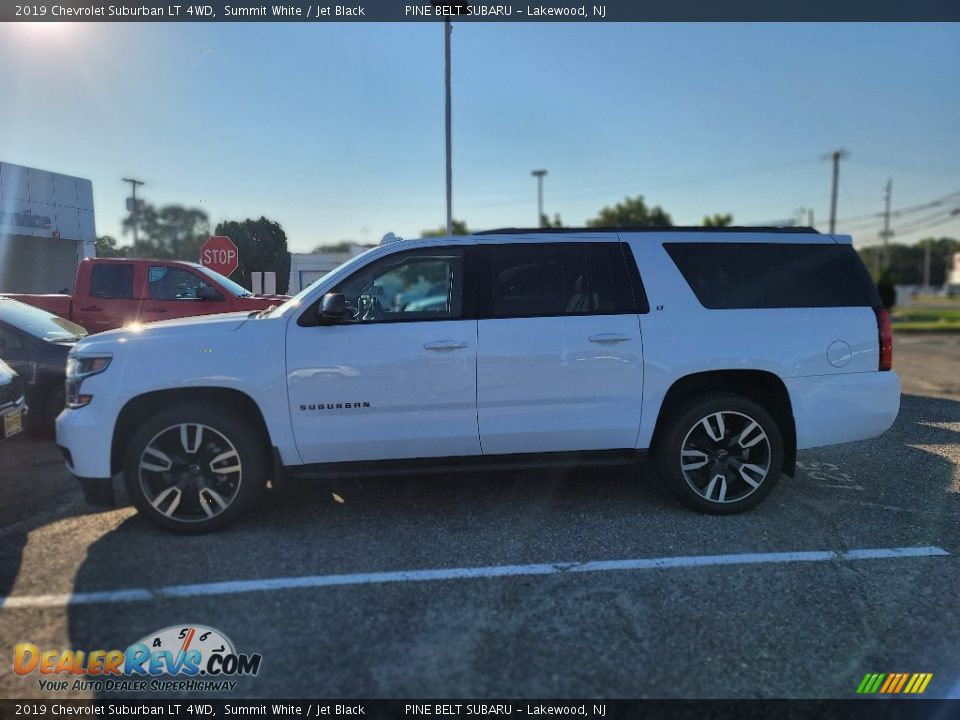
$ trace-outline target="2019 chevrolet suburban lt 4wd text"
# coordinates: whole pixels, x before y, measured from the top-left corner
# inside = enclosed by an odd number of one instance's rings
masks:
[[[681,500],[704,512],[733,513],[752,507],[769,494],[782,473],[793,474],[796,450],[875,437],[891,426],[899,410],[900,381],[893,371],[889,319],[849,237],[823,235],[808,229],[503,230],[463,237],[387,242],[347,262],[276,309],[161,322],[90,336],[70,351],[66,408],[57,421],[58,443],[90,502],[112,504],[111,477],[121,472],[138,511],[164,529],[193,533],[220,527],[255,505],[268,482],[292,476],[354,476],[412,469],[576,463],[629,463],[649,450],[666,482]]]

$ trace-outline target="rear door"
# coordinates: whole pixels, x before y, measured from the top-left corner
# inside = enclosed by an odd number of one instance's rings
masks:
[[[627,261],[634,262],[628,248],[617,242],[541,242],[498,244],[493,237],[479,245],[478,284],[480,311],[478,326],[478,420],[483,454],[500,454],[635,448],[640,421],[643,380],[643,356],[638,312],[641,308],[639,277],[632,279]]]
[[[83,326],[91,333],[95,333],[120,327],[129,321],[136,320],[139,302],[135,295],[135,263],[111,262],[95,263],[90,271],[88,295],[74,297],[73,321]]]

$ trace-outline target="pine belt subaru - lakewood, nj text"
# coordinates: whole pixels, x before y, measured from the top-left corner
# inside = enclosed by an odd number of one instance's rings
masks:
[[[197,532],[218,528],[253,507],[267,484],[293,476],[357,476],[405,470],[631,462],[649,452],[666,484],[686,503],[705,512],[732,513],[752,507],[768,495],[782,473],[794,473],[796,450],[875,437],[890,427],[899,411],[900,382],[893,370],[890,320],[848,236],[824,235],[805,228],[737,228],[502,230],[462,237],[385,242],[337,268],[276,309],[175,320],[102,333],[80,340],[69,355],[65,409],[57,419],[57,437],[68,466],[92,503],[113,504],[111,477],[122,472],[132,501],[146,518],[170,531]]]

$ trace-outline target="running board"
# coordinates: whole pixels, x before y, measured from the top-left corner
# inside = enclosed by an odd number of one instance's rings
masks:
[[[539,469],[586,466],[620,466],[632,464],[648,456],[646,450],[625,449],[619,450],[539,453],[408,459],[324,463],[283,467],[283,475],[296,479],[332,479],[399,476],[418,474],[463,473],[494,470]]]

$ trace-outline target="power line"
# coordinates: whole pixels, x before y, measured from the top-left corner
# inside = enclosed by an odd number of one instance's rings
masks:
[[[947,222],[960,216],[960,206],[949,210],[941,211],[913,221],[897,229],[901,233],[910,233],[936,226]]]
[[[929,230],[929,229],[946,223],[956,219],[959,213],[951,213],[951,214],[938,221],[929,224],[925,226],[913,228],[904,232],[911,233]]]
[[[960,197],[960,191],[956,191],[932,201],[918,205],[891,210],[891,217],[897,217],[930,208],[954,202],[954,198]],[[846,218],[836,221],[840,223],[848,224],[855,221],[877,218],[882,218],[885,214],[882,212],[881,212]]]

